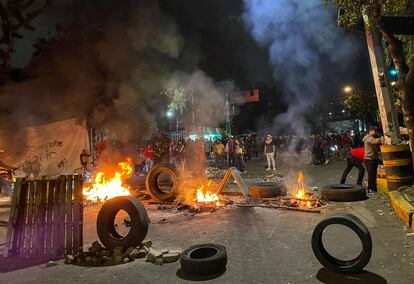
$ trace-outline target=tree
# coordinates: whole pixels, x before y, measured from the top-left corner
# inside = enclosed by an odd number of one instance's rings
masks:
[[[20,39],[24,37],[19,33],[22,28],[30,31],[34,31],[34,27],[30,24],[37,16],[43,13],[46,9],[52,5],[53,0],[7,0],[0,2],[1,36],[0,34],[0,61],[0,83],[3,83],[5,74],[9,72],[11,68],[11,55],[14,50],[14,43],[16,38]]]
[[[370,16],[371,21],[370,28],[378,30],[383,38],[385,47],[398,73],[398,96],[400,101],[405,124],[407,128],[410,139],[410,143],[414,144],[414,42],[411,37],[405,36],[398,36],[391,33],[384,24],[382,20],[382,16],[414,16],[414,1],[410,0],[325,0],[325,2],[330,2],[339,8],[345,10],[345,13],[340,16],[339,23],[344,26],[350,28],[356,25],[360,19],[362,14],[366,14]]]
[[[345,98],[345,105],[350,111],[352,113],[365,122],[374,123],[377,119],[378,105],[375,100],[375,96],[368,92],[363,90],[354,90]]]

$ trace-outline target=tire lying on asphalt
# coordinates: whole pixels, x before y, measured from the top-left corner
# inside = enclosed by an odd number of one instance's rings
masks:
[[[193,246],[188,249],[184,251],[180,259],[181,267],[184,272],[193,275],[208,275],[221,273],[225,271],[227,262],[227,253],[225,247],[217,244],[207,243],[209,244],[202,244]]]
[[[334,184],[328,185],[322,187],[320,191],[321,195],[321,198],[326,199],[330,201],[349,202],[354,201],[359,201],[367,199],[366,191],[364,187],[359,185],[341,184]]]
[[[283,183],[277,182],[260,182],[258,183],[250,184],[249,187],[250,195],[255,197],[262,198],[270,198],[275,197],[282,196],[286,195],[286,188]]]
[[[170,201],[174,200],[178,185],[178,175],[173,165],[169,164],[160,164],[153,167],[148,173],[146,179],[146,188],[150,196],[154,199],[158,201]],[[170,190],[166,191],[160,188],[158,180],[161,174],[165,174],[170,177],[173,184]]]
[[[135,247],[141,244],[147,235],[149,220],[145,207],[141,204],[137,198],[130,196],[119,196],[106,201],[98,213],[97,222],[97,233],[100,240],[106,249],[113,249],[116,247],[122,247],[126,249],[130,247]],[[130,229],[128,234],[123,237],[117,233],[114,222],[117,214],[121,209],[128,213],[130,220]]]
[[[319,262],[330,271],[340,273],[349,274],[361,272],[370,260],[372,252],[372,240],[370,232],[363,222],[355,216],[351,214],[336,214],[321,221],[315,228],[312,235],[312,248],[315,255]],[[362,252],[354,259],[345,261],[337,259],[328,253],[325,248],[322,241],[322,236],[325,229],[331,224],[338,224],[343,225],[353,230],[358,236],[362,244]]]

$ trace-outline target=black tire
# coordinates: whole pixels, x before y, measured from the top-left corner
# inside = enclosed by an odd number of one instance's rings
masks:
[[[130,247],[135,247],[141,244],[147,235],[149,220],[145,207],[141,204],[137,198],[130,196],[119,196],[111,199],[105,202],[98,214],[97,221],[97,233],[100,240],[106,249],[113,249],[120,246],[126,249]],[[120,236],[116,231],[114,223],[116,215],[120,210],[124,210],[130,215],[130,229],[128,234],[124,237]]]
[[[146,188],[150,196],[154,199],[161,202],[166,201],[171,201],[175,199],[175,195],[177,191],[178,183],[178,175],[174,167],[170,164],[160,164],[153,167],[148,173],[146,179]],[[159,186],[157,181],[159,176],[163,173],[169,175],[173,181],[173,185],[172,189],[168,192],[161,190]]]
[[[258,183],[250,184],[249,187],[250,195],[255,197],[262,198],[270,198],[275,197],[282,196],[286,195],[286,188],[283,183],[275,182],[260,182]]]
[[[330,271],[340,273],[349,274],[361,272],[370,260],[372,252],[372,240],[370,232],[363,222],[355,216],[351,214],[338,214],[329,217],[321,221],[315,228],[312,235],[312,248],[315,255],[319,262]],[[332,225],[333,224],[341,224],[353,230],[357,234],[361,241],[362,245],[362,252],[354,259],[345,261],[337,259],[330,255],[323,246],[322,237],[323,233],[327,226]]]
[[[364,187],[359,185],[341,184],[334,184],[328,185],[322,187],[320,191],[321,195],[321,198],[331,201],[346,202],[359,201],[367,199],[366,191]]]
[[[208,275],[221,273],[225,271],[227,262],[227,253],[225,247],[217,244],[207,243],[209,244],[202,244],[193,246],[188,249],[184,251],[180,259],[181,267],[184,272],[193,275]]]

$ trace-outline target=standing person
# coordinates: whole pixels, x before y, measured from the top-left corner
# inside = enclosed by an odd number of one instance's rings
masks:
[[[365,169],[363,165],[362,164],[364,160],[365,151],[364,148],[356,148],[347,153],[347,166],[344,171],[340,182],[341,184],[345,184],[347,176],[352,169],[354,167],[355,167],[359,170],[357,183],[358,185],[362,185],[363,177],[364,177]]]
[[[234,139],[231,138],[227,144],[226,147],[226,151],[228,158],[228,167],[230,167],[234,166],[235,162],[235,144]]]
[[[235,165],[238,171],[245,173],[246,171],[246,166],[243,158],[244,150],[242,145],[238,139],[235,139],[234,144],[235,142]]]
[[[179,140],[177,146],[177,151],[176,155],[177,159],[177,164],[183,171],[185,167],[185,145],[183,140]]]
[[[161,146],[160,161],[161,162],[166,163],[170,163],[170,147],[168,142],[164,142]]]
[[[163,150],[161,142],[157,141],[156,143],[155,141],[155,146],[153,148],[154,152],[154,156],[153,161],[156,165],[157,164],[161,162],[161,157]]]
[[[380,158],[379,160],[379,155],[378,146],[383,143],[384,139],[383,137],[377,138],[378,132],[375,127],[371,127],[367,135],[363,138],[365,154],[364,155],[364,162],[367,169],[368,177],[368,193],[372,193],[377,191],[376,184],[377,168],[379,164]]]
[[[148,144],[148,145],[145,150],[144,153],[145,162],[146,166],[145,168],[145,172],[147,172],[152,168],[153,164],[154,157],[155,153],[151,144]]]
[[[276,148],[271,135],[267,135],[265,142],[264,148],[264,152],[267,162],[268,167],[267,168],[268,172],[270,170],[276,170],[275,164],[275,160]]]
[[[170,153],[171,163],[176,166],[177,164],[177,142],[174,140],[172,140],[170,144],[170,148],[169,149]]]
[[[216,167],[220,168],[220,169],[224,168],[223,162],[224,160],[225,147],[223,143],[222,143],[220,139],[218,139],[215,144],[214,146],[214,150]]]

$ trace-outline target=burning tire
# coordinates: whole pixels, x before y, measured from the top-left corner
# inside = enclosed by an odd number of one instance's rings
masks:
[[[321,221],[315,228],[312,235],[312,248],[315,255],[319,262],[327,269],[333,272],[349,274],[361,272],[370,260],[372,252],[372,239],[369,230],[362,221],[352,214],[338,214],[329,217]],[[327,226],[328,226],[333,224],[338,224],[343,225],[353,230],[358,236],[362,244],[362,251],[357,257],[352,260],[348,260],[346,261],[337,259],[328,253],[325,248],[322,241],[322,235]]]
[[[250,195],[260,198],[270,198],[275,197],[282,196],[286,195],[286,190],[285,186],[281,183],[273,182],[263,182],[259,183],[255,183],[250,185],[249,186]]]
[[[226,270],[227,259],[227,255],[226,248],[223,246],[215,244],[202,244],[200,245],[195,245],[184,251],[180,259],[181,267],[184,272],[193,275],[208,275],[222,273]]]
[[[147,235],[149,220],[145,207],[141,204],[137,198],[130,196],[119,196],[111,199],[105,202],[98,214],[97,221],[97,234],[102,244],[109,249],[113,249],[116,247],[121,247],[126,248],[139,246]],[[128,234],[124,237],[118,234],[114,224],[116,215],[121,210],[126,211],[130,217],[130,229]]]
[[[321,191],[321,197],[330,201],[348,202],[355,201],[359,201],[367,199],[366,191],[364,187],[359,185],[341,184],[334,184],[332,185],[327,185],[322,187],[320,193]]]
[[[153,167],[148,173],[146,179],[146,187],[148,192],[153,199],[160,201],[170,201],[175,199],[175,194],[177,189],[178,183],[178,175],[175,169],[172,165],[168,164],[160,164]],[[172,182],[171,188],[167,191],[162,188],[159,183],[158,180],[161,174],[164,174],[169,176]]]

